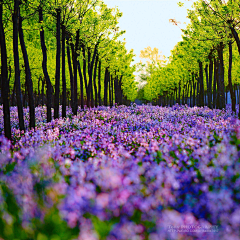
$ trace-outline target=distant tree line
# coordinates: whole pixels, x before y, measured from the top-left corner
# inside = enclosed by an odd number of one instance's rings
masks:
[[[183,33],[182,41],[178,43],[172,51],[172,53],[168,61],[163,61],[158,64],[154,62],[148,66],[142,77],[146,79],[147,83],[144,87],[144,99],[162,105],[171,105],[176,103],[183,104],[188,104],[191,106],[207,106],[210,108],[215,108],[222,109],[226,107],[226,104],[231,102],[232,106],[232,111],[236,113],[236,103],[239,102],[239,91],[240,79],[239,75],[240,67],[240,56],[239,25],[240,21],[239,14],[239,6],[237,1],[209,0],[199,0],[194,2],[192,10],[188,10],[188,16],[190,23],[186,29],[182,29]],[[172,24],[178,25],[177,20],[171,19]],[[148,56],[152,55],[149,52]]]

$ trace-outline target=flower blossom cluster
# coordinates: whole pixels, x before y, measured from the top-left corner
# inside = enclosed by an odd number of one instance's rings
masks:
[[[44,220],[50,209],[56,207],[60,217],[70,229],[78,229],[77,239],[105,239],[109,240],[124,239],[177,239],[240,239],[240,139],[240,121],[228,110],[212,110],[206,107],[202,108],[182,106],[164,107],[143,105],[137,106],[99,107],[78,112],[78,116],[72,116],[69,108],[67,112],[67,118],[58,118],[46,124],[46,109],[41,107],[36,108],[36,128],[27,130],[23,135],[18,128],[16,111],[12,108],[11,117],[14,124],[13,135],[13,145],[0,135],[0,183],[8,188],[13,194],[19,207],[19,216],[24,230],[31,232],[34,228],[32,219]],[[6,209],[6,195],[0,186],[0,216],[6,224],[11,224],[13,216]],[[218,231],[169,231],[169,226],[193,226],[218,226]],[[28,109],[24,109],[27,124]],[[2,129],[3,123],[1,118],[0,129]]]

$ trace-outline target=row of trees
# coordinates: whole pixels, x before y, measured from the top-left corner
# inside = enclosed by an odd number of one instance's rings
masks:
[[[236,95],[238,94],[239,78],[240,43],[239,36],[239,26],[240,20],[239,16],[240,10],[239,5],[239,1],[209,0],[199,0],[194,2],[192,10],[188,10],[188,16],[190,23],[186,29],[182,29],[183,33],[182,40],[174,48],[167,64],[152,64],[148,66],[147,72],[144,76],[148,82],[144,88],[144,97],[149,101],[154,100],[158,103],[163,104],[172,104],[176,102],[184,104],[187,103],[191,105],[203,106],[206,105],[211,108],[217,108],[222,109],[226,107],[226,97],[228,92],[230,93],[232,106],[232,110],[236,112]],[[177,20],[170,19],[173,24],[178,25]]]
[[[0,0],[0,34],[1,56],[1,92],[4,115],[4,131],[7,138],[11,139],[10,112],[9,105],[17,103],[20,130],[25,130],[23,111],[23,104],[28,104],[30,116],[29,128],[35,128],[35,112],[36,100],[41,97],[42,101],[37,101],[38,104],[47,104],[47,121],[50,122],[52,117],[51,108],[54,107],[54,118],[59,118],[59,105],[62,104],[62,117],[66,117],[66,107],[69,102],[75,116],[79,106],[83,109],[85,104],[89,107],[104,105],[122,104],[124,99],[134,99],[136,92],[136,87],[133,74],[134,68],[131,64],[134,55],[132,49],[129,53],[125,47],[125,42],[117,39],[125,32],[118,28],[118,20],[122,15],[117,8],[108,8],[106,4],[98,0],[16,0]],[[18,53],[21,49],[22,54]]]

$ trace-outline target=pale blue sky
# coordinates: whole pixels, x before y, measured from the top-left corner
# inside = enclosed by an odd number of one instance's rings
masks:
[[[135,62],[139,62],[140,51],[149,46],[153,49],[155,47],[159,49],[166,57],[170,56],[170,52],[176,44],[177,42],[181,41],[181,32],[180,28],[169,23],[169,19],[175,18],[177,21],[181,22],[181,27],[187,26],[182,23],[188,22],[186,8],[190,8],[192,4],[192,1],[181,1],[184,2],[184,7],[179,7],[177,3],[181,0],[103,0],[110,7],[118,6],[123,15],[120,20],[119,25],[122,30],[126,30],[124,36],[126,39],[126,46],[128,50],[133,49],[136,55]]]

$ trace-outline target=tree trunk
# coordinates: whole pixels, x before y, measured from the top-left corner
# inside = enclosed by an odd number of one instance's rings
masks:
[[[51,110],[52,100],[52,87],[50,79],[48,74],[47,67],[47,54],[46,47],[45,43],[43,26],[41,26],[40,34],[41,44],[42,51],[43,55],[42,65],[43,71],[47,86],[47,122],[51,122],[52,116]],[[42,23],[43,21],[42,7],[40,7],[39,10],[39,22]]]
[[[96,78],[97,70],[98,60],[98,56],[97,54],[95,62],[94,71],[93,81],[94,85],[95,99],[95,107],[97,107],[97,97],[98,99],[97,90]]]
[[[207,94],[205,96],[205,105],[206,103],[209,107],[209,83],[208,68],[208,64],[206,64],[205,69],[204,68],[206,77],[207,90]],[[206,100],[207,98],[207,102]]]
[[[3,13],[3,0],[1,0],[0,3],[0,37],[1,57],[1,92],[3,107],[4,128],[4,131],[5,137],[11,140],[11,131],[10,116],[9,97],[9,87],[8,76],[7,57],[6,42],[4,30],[2,17]]]
[[[109,74],[108,80],[109,84],[109,101],[110,107],[114,106],[112,104],[112,89],[111,84],[112,76]]]
[[[91,62],[90,61],[91,53],[90,55],[90,50],[88,51],[89,53],[89,63],[90,65],[88,69],[89,69],[89,86],[90,90],[89,88],[91,95],[91,107],[94,107],[94,103],[93,90],[93,69],[95,60],[97,53],[97,51],[98,43],[97,43],[94,48],[93,56]]]
[[[92,81],[91,83],[92,77],[92,72],[90,71],[91,67],[91,52],[89,47],[87,52],[88,58],[88,62],[87,66],[89,79],[87,87],[87,107],[90,108],[91,104],[92,87]]]
[[[118,88],[118,78],[116,74],[116,71],[115,73],[114,83],[115,97],[115,104],[119,104],[118,94],[118,90],[117,92]]]
[[[14,5],[13,22],[13,44],[14,58],[15,74],[16,90],[17,102],[18,110],[19,126],[21,131],[25,131],[24,120],[23,109],[22,98],[21,89],[20,74],[19,61],[18,42],[18,34],[19,24],[18,20],[19,8],[19,4],[20,4],[19,0],[14,0]]]
[[[219,65],[219,74],[218,78],[219,88],[218,90],[219,94],[219,100],[220,106],[219,104],[220,109],[222,109],[226,107],[225,98],[225,94],[224,77],[224,68],[223,51],[224,47],[222,42],[220,42],[219,46],[218,44],[218,49]]]
[[[228,83],[231,96],[232,110],[234,112],[236,112],[236,97],[233,89],[232,80],[232,43],[230,40],[229,45],[229,61],[228,78]]]
[[[67,54],[68,64],[70,79],[71,95],[71,107],[73,110],[73,100],[74,96],[73,85],[73,74],[72,67],[71,58],[70,51],[69,42],[69,38],[68,34],[66,38],[67,42]]]
[[[202,62],[199,62],[199,106],[204,106],[204,91],[203,76],[203,69]]]
[[[123,103],[123,94],[121,86],[122,84],[122,80],[123,76],[121,75],[119,82],[119,104],[122,105]]]
[[[42,107],[44,104],[44,79],[42,77]]]
[[[213,69],[213,62],[212,57],[210,57],[209,72],[209,77],[208,92],[208,107],[212,109],[213,108],[212,104],[213,106],[212,97],[212,85]]]
[[[85,46],[83,44],[81,45],[83,57],[83,73],[85,86],[87,98],[87,105],[88,106],[91,104],[89,103],[88,102],[89,100],[90,102],[90,93],[88,87],[87,79],[86,70],[87,66],[86,61]]]
[[[19,16],[19,35],[22,52],[24,61],[26,78],[26,82],[27,88],[29,105],[30,121],[29,127],[35,129],[35,109],[33,95],[33,85],[31,76],[31,72],[29,64],[28,56],[25,44],[23,31],[22,26],[22,18],[23,17]],[[38,82],[38,86],[39,88],[39,84]]]
[[[178,103],[180,106],[180,100],[181,86],[181,82],[179,80],[179,84],[178,93],[179,91],[178,98]]]
[[[78,28],[76,35],[75,50],[73,44],[71,45],[72,47],[73,66],[73,73],[74,71],[73,78],[73,106],[72,110],[74,115],[77,115],[77,110],[78,106],[77,99],[77,68],[77,53],[79,46],[79,30]]]
[[[216,92],[217,80],[217,76],[218,68],[217,61],[214,57],[214,76],[213,91],[213,108],[216,108]]]
[[[108,76],[109,74],[108,69],[107,67],[105,71],[104,84],[104,105],[107,106],[107,99],[108,85]]]
[[[84,99],[83,96],[84,98],[83,91],[83,78],[81,68],[79,60],[78,62],[78,69],[80,80],[80,87],[81,101],[81,109],[84,109]]]
[[[66,78],[65,57],[66,59],[65,54],[65,27],[63,24],[62,29],[62,118],[66,117],[66,106],[67,102],[66,89]]]
[[[57,47],[56,56],[56,65],[55,82],[55,88],[54,105],[54,119],[59,118],[59,100],[60,76],[60,60],[61,50],[60,33],[60,26],[61,14],[61,10],[59,9],[57,9],[57,13],[56,36]]]
[[[102,105],[101,98],[101,61],[99,60],[98,75],[98,101],[100,107]]]

